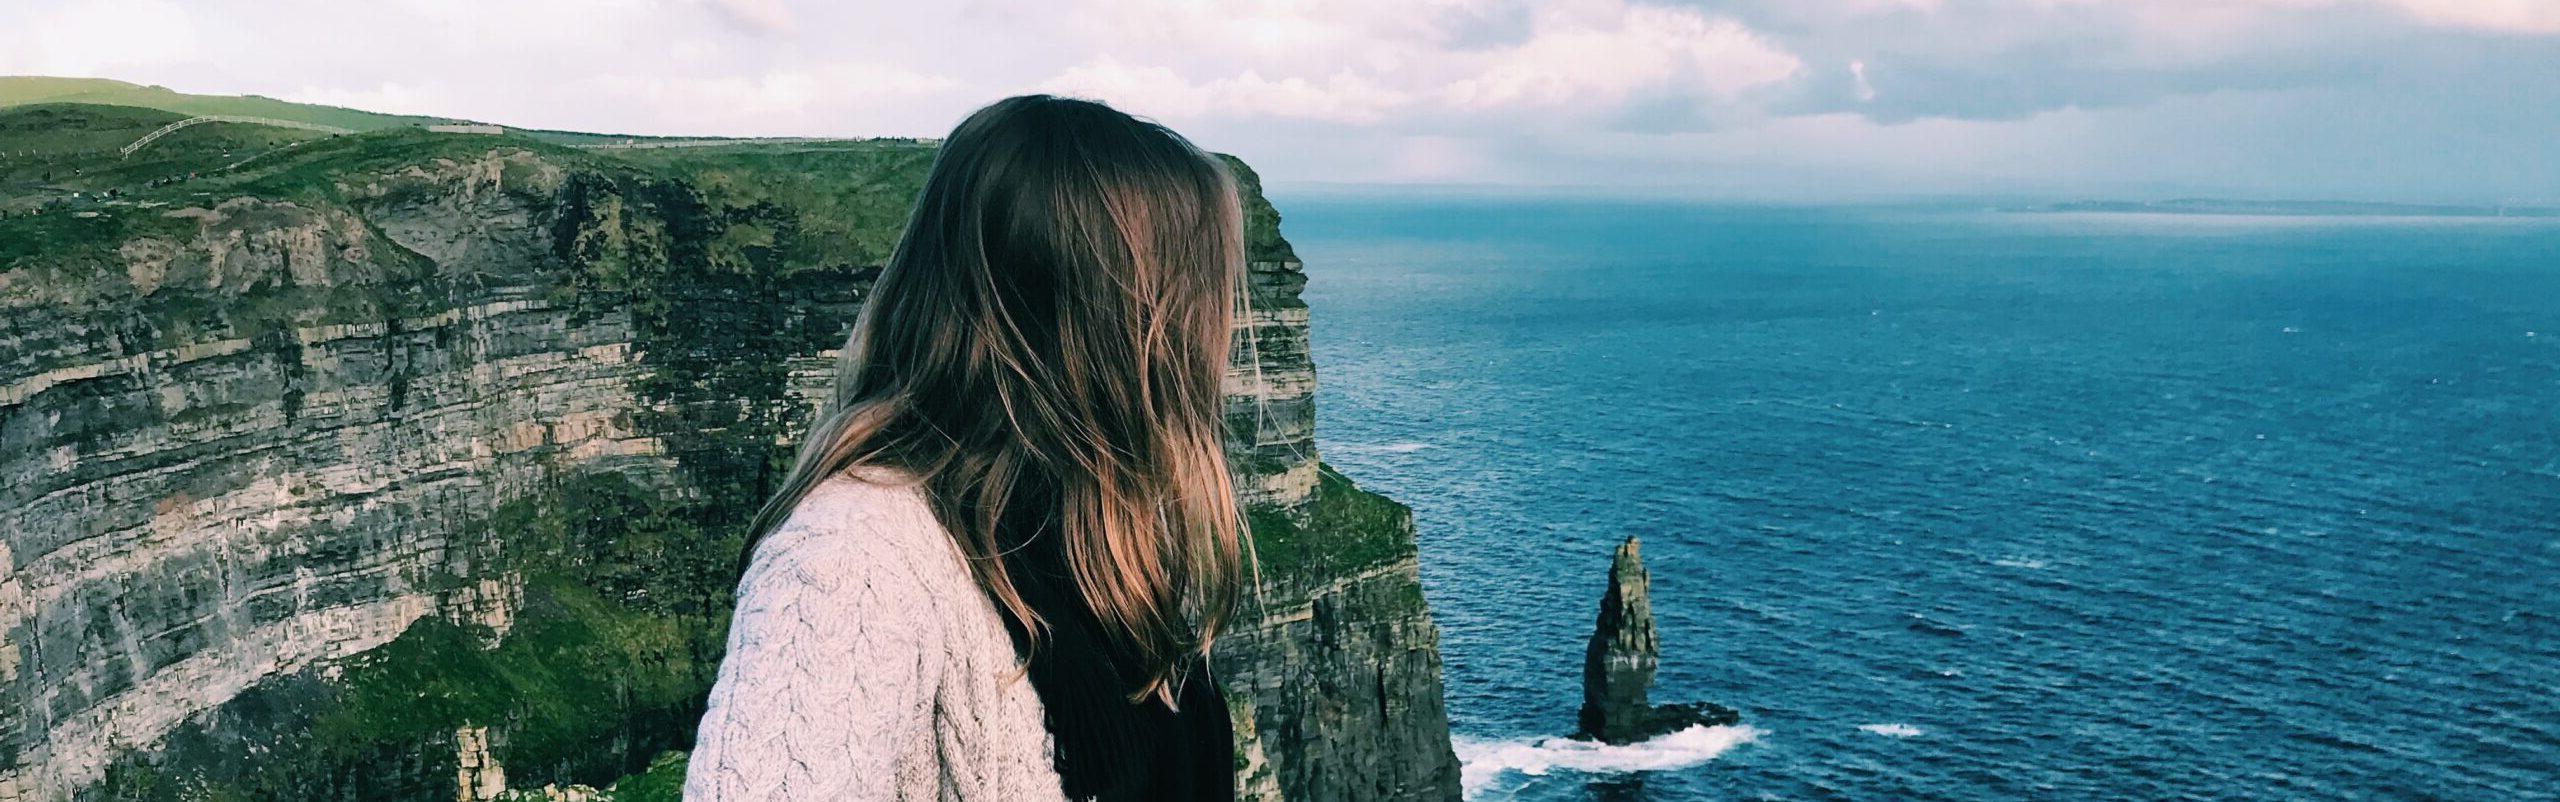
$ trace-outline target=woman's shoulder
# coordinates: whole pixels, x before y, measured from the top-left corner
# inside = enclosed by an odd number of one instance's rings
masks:
[[[796,504],[785,520],[756,544],[741,590],[777,583],[796,585],[811,584],[824,591],[854,580],[877,591],[882,584],[925,590],[941,585],[955,573],[966,576],[955,545],[936,520],[920,486],[908,475],[884,469],[856,469],[820,481]]]

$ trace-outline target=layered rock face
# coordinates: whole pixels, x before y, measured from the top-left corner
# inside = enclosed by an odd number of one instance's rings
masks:
[[[1459,766],[1451,750],[1441,687],[1437,635],[1422,598],[1412,545],[1410,509],[1354,488],[1341,475],[1321,466],[1315,494],[1295,520],[1268,518],[1254,522],[1259,531],[1282,535],[1257,539],[1265,551],[1259,597],[1247,603],[1252,614],[1221,640],[1215,664],[1239,713],[1241,797],[1260,800],[1457,799]]]
[[[707,151],[626,162],[517,141],[399,133],[330,139],[257,176],[100,215],[0,220],[0,236],[47,244],[0,265],[0,719],[0,799],[138,798],[453,799],[554,783],[605,784],[685,745],[718,657],[741,522],[769,489],[931,155],[924,145]],[[1255,305],[1229,384],[1238,483],[1254,516],[1264,584],[1217,657],[1240,717],[1239,761],[1249,793],[1272,799],[1455,799],[1458,787],[1441,701],[1435,633],[1419,593],[1408,513],[1317,462],[1302,275],[1256,189]]]
[[[1293,259],[1252,264],[1251,314],[1236,349],[1236,368],[1229,373],[1230,458],[1253,521],[1258,589],[1214,658],[1239,720],[1240,797],[1263,800],[1457,799],[1460,768],[1450,746],[1435,628],[1422,600],[1410,509],[1358,488],[1314,454],[1314,369],[1308,354],[1308,314],[1299,296],[1306,277]],[[1345,739],[1334,734],[1357,730],[1364,735]]]

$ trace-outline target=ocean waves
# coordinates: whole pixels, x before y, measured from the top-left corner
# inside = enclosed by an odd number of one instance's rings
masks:
[[[1458,737],[1454,745],[1462,766],[1463,785],[1468,799],[1503,799],[1527,782],[1562,772],[1591,775],[1673,770],[1703,765],[1735,748],[1759,740],[1762,731],[1747,725],[1717,726],[1699,725],[1644,741],[1621,745],[1557,737],[1505,741]]]
[[[1450,713],[1479,793],[1504,800],[1584,800],[1609,783],[1642,783],[1641,799],[2380,798],[2544,799],[2560,749],[2560,646],[2560,419],[2546,403],[2560,388],[2558,226],[2474,231],[2424,227],[2246,232],[2206,240],[1822,210],[1684,210],[1679,219],[1609,216],[1586,231],[1558,229],[1552,209],[1475,209],[1457,221],[1531,246],[1377,251],[1364,241],[1326,241],[1323,207],[1294,204],[1293,236],[1310,269],[1325,458],[1416,509],[1426,590],[1441,630]],[[1638,768],[1650,754],[1544,739],[1489,739],[1573,721],[1582,651],[1611,545],[1644,536],[1664,654],[1659,694],[1736,706],[1769,735],[1738,751],[1689,750],[1669,768]],[[1392,221],[1411,244],[1434,236],[1428,218]],[[1694,258],[1624,256],[1630,239]]]

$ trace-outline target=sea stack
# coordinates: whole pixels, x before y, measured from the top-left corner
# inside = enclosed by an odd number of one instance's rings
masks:
[[[1641,562],[1640,541],[1632,536],[1616,548],[1595,629],[1588,644],[1584,669],[1584,701],[1579,718],[1582,733],[1613,744],[1640,739],[1638,732],[1649,715],[1648,690],[1658,667],[1659,645],[1649,604],[1649,576]]]
[[[1647,698],[1659,661],[1659,646],[1649,599],[1649,575],[1642,563],[1639,540],[1631,536],[1615,550],[1596,626],[1587,646],[1584,670],[1584,703],[1580,711],[1579,736],[1613,744],[1632,743],[1699,724],[1722,725],[1738,722],[1738,713],[1728,708],[1702,703],[1653,706]]]

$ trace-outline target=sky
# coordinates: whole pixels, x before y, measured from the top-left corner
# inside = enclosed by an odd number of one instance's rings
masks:
[[[544,128],[664,135],[939,136],[974,108],[1010,94],[1046,92],[1099,98],[1250,161],[1275,188],[1481,191],[1793,200],[2006,196],[2145,200],[2186,196],[2560,204],[2560,0],[1313,0],[1309,2],[1130,0],[832,2],[782,0],[0,0],[0,73],[107,77],[201,93],[244,94]]]

